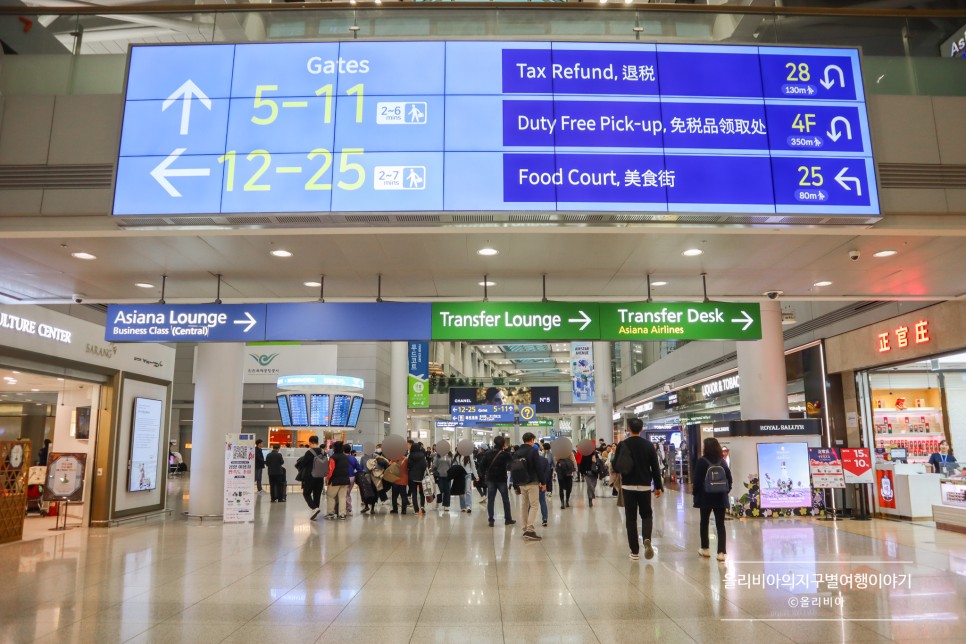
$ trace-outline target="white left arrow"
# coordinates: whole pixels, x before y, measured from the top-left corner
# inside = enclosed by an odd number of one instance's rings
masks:
[[[746,332],[754,321],[754,318],[745,311],[741,309],[742,318],[732,319],[730,322],[740,324],[745,323],[741,330]]]
[[[183,176],[210,176],[210,168],[194,168],[170,169],[170,167],[186,150],[186,148],[177,148],[166,158],[153,169],[150,174],[171,197],[182,197],[181,193],[168,181],[168,177]]]
[[[244,313],[248,320],[243,319],[241,320],[233,320],[234,324],[247,324],[246,328],[242,330],[245,333],[249,332],[258,321],[250,314],[251,313],[247,311]]]
[[[592,322],[592,318],[590,318],[583,310],[578,310],[578,312],[582,317],[578,318],[574,318],[568,319],[568,322],[573,323],[582,323],[582,325],[578,330],[582,331]]]
[[[190,109],[192,98],[197,98],[205,108],[211,111],[212,107],[211,101],[197,85],[189,78],[165,100],[162,105],[162,111],[166,111],[172,105],[179,100],[182,100],[182,110],[180,126],[180,135],[188,135],[190,115]]]
[[[836,182],[846,190],[851,192],[851,187],[847,184],[850,182],[854,182],[857,196],[862,196],[861,185],[859,178],[845,175],[849,168],[847,166],[842,168],[840,172],[835,177]]]

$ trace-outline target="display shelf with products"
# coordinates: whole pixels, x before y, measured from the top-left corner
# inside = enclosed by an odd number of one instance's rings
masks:
[[[907,463],[926,463],[931,454],[938,451],[939,442],[944,439],[944,434],[934,433],[932,434],[915,434],[905,435],[889,434],[876,436],[876,447],[884,448],[888,451],[892,448],[903,448],[907,450]]]

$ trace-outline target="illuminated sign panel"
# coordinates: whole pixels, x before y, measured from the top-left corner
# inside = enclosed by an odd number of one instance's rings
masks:
[[[912,345],[925,344],[931,341],[929,333],[929,320],[919,320],[913,326],[902,325],[892,329],[876,333],[877,349],[879,353],[888,353],[895,349],[905,349]]]
[[[592,43],[411,41],[242,44],[132,47],[113,207],[115,215],[425,211],[616,211],[876,215],[880,214],[858,52],[850,49]]]

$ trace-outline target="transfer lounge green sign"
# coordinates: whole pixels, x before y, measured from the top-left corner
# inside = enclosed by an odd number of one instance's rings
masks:
[[[432,340],[600,340],[611,341],[634,340],[755,340],[761,338],[760,307],[755,303],[702,302],[698,303],[580,303],[560,302],[514,303],[465,302],[445,304],[432,304]]]

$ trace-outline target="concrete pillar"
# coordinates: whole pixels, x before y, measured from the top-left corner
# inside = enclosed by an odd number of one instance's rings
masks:
[[[619,382],[624,382],[630,379],[633,375],[632,368],[632,359],[633,361],[631,342],[627,341],[619,342],[621,372],[620,373]]]
[[[465,379],[475,377],[475,369],[473,353],[473,347],[468,343],[463,343],[462,350],[461,371]]]
[[[766,300],[761,303],[762,340],[737,342],[737,357],[739,378],[740,408],[742,419],[758,419],[779,420],[788,418],[788,409],[783,336],[781,321],[781,309],[778,301]]]
[[[192,462],[189,489],[189,514],[193,516],[222,515],[224,499],[224,480],[225,438],[227,433],[240,433],[242,420],[243,384],[245,349],[244,343],[200,343],[197,349],[195,369],[194,419],[192,435]]]
[[[407,433],[408,398],[408,343],[404,341],[395,341],[391,343],[390,366],[390,434],[406,437]]]
[[[611,342],[595,341],[593,345],[594,370],[596,391],[595,396],[596,439],[603,438],[607,444],[613,442],[613,385],[611,377],[612,347]]]

